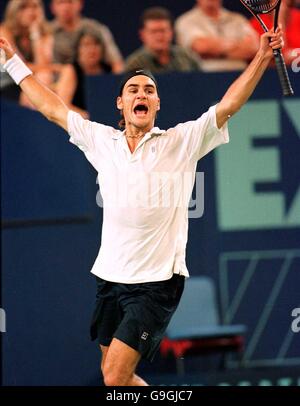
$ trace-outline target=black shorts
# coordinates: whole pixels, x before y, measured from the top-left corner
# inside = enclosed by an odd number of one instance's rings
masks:
[[[143,358],[152,360],[158,348],[162,338],[171,318],[177,307],[183,291],[185,277],[180,275],[174,274],[171,279],[163,281],[132,284],[115,283],[103,280],[97,277],[97,287],[96,305],[91,324],[91,340],[98,338],[99,344],[105,346],[109,346],[113,338],[117,338],[139,352]]]

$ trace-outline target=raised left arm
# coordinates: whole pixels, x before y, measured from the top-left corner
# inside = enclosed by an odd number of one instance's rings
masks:
[[[217,106],[216,111],[217,127],[221,128],[229,118],[239,110],[247,101],[253,92],[270,62],[273,56],[273,49],[280,49],[283,45],[282,32],[278,27],[276,32],[270,31],[261,35],[259,50],[252,61],[242,74],[233,83],[229,88]]]

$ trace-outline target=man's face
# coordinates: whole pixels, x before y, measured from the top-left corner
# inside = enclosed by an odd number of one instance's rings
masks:
[[[149,20],[145,22],[144,27],[140,31],[140,37],[144,45],[151,50],[155,52],[164,51],[168,50],[172,41],[173,37],[173,32],[172,27],[170,21],[166,20]]]
[[[211,12],[219,10],[222,6],[222,0],[197,0],[197,3],[200,8],[205,12]]]
[[[81,0],[52,0],[51,5],[51,9],[52,13],[57,19],[61,21],[68,22],[73,20],[79,16],[80,16],[82,8],[83,8],[83,1]]]
[[[126,125],[132,125],[139,129],[151,129],[153,126],[157,112],[160,108],[160,101],[155,84],[151,78],[143,75],[138,75],[129,79],[126,83],[123,90],[122,96],[117,98],[117,105],[118,109],[123,111],[123,115],[125,119]]]

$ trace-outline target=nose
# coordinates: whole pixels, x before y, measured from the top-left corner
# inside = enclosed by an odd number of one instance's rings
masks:
[[[145,99],[146,97],[146,93],[144,89],[140,89],[137,94],[137,98],[140,99]]]

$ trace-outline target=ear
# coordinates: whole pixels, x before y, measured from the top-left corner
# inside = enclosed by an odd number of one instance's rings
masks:
[[[120,111],[121,110],[123,109],[123,105],[122,98],[119,96],[118,95],[116,102],[117,107]]]
[[[157,112],[158,111],[160,110],[160,98],[158,98]]]

